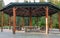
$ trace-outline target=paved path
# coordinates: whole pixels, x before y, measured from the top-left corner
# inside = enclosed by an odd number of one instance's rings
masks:
[[[35,33],[23,33],[17,32],[15,33],[17,34],[13,35],[11,30],[7,31],[8,30],[4,30],[4,32],[0,32],[0,38],[60,38],[60,33],[58,32],[59,33],[54,33],[54,32],[47,35],[43,34]]]

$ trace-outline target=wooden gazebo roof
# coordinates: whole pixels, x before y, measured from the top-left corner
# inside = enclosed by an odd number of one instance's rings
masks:
[[[53,4],[49,2],[39,3],[18,3],[14,2],[16,3],[11,3],[6,6],[2,9],[0,11],[4,11],[4,13],[5,13],[12,16],[13,15],[12,11],[13,12],[12,8],[15,7],[16,7],[17,11],[16,9],[16,15],[18,16],[22,16],[27,17],[25,16],[29,17],[31,12],[32,16],[32,17],[37,16],[45,16],[45,7],[48,6],[49,10],[48,9],[48,14],[51,15],[57,13],[59,10],[60,12],[60,8]]]

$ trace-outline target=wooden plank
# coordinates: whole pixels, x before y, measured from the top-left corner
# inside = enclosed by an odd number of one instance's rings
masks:
[[[13,34],[15,34],[16,28],[16,9],[17,8],[13,7]]]
[[[48,34],[48,6],[46,6],[46,34]]]

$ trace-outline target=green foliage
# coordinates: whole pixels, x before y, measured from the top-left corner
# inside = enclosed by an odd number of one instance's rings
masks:
[[[7,25],[8,25],[8,15],[6,14],[4,14],[4,24]]]

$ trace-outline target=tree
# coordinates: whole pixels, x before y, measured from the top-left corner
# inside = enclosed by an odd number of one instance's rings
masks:
[[[0,0],[0,9],[2,9],[2,6],[3,0]],[[1,24],[1,19],[2,15],[1,17],[1,11],[0,14],[0,26]]]
[[[19,2],[19,0],[16,0],[16,2]]]
[[[40,2],[45,2],[45,0],[40,0]]]
[[[24,0],[24,2],[28,3],[28,0]]]

